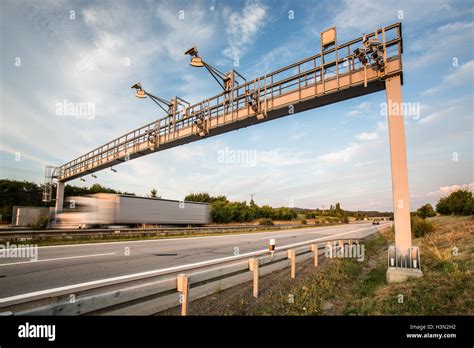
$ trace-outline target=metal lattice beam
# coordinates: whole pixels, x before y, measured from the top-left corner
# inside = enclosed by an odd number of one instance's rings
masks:
[[[258,123],[385,89],[384,79],[396,75],[402,75],[402,41],[401,24],[397,23],[346,43],[329,48],[316,55],[290,65],[233,88],[230,92],[224,92],[178,111],[132,131],[101,146],[59,167],[57,171],[58,181],[65,182],[119,164],[125,160],[132,159],[172,147],[198,140],[204,137],[220,134]],[[384,52],[384,66],[382,70],[378,64],[363,64],[353,53],[355,49],[363,47],[363,40],[380,37]]]

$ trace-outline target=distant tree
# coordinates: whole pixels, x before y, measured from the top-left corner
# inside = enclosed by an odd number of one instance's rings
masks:
[[[474,199],[471,192],[464,189],[462,189],[451,193],[448,197],[444,197],[440,199],[436,206],[437,212],[443,215],[447,215],[451,214],[456,215],[472,215],[474,212]]]
[[[270,220],[273,216],[273,209],[271,206],[265,205],[259,208],[259,212],[258,217],[261,218],[270,218]]]
[[[135,193],[131,193],[127,192],[126,191],[122,192],[119,191],[118,193],[120,194],[132,196],[136,196],[136,194]]]
[[[450,210],[448,203],[448,198],[446,197],[442,198],[441,198],[436,205],[436,210],[439,214],[444,215],[448,215],[451,213]]]
[[[428,217],[431,217],[436,216],[436,213],[433,208],[431,204],[427,203],[421,207],[416,211],[416,215],[424,219]]]
[[[472,192],[465,190],[459,190],[450,194],[448,198],[449,206],[452,214],[457,215],[473,215],[473,201]]]
[[[335,207],[335,211],[336,215],[341,215],[342,213],[342,211],[340,207],[340,203],[336,203]]]
[[[191,193],[186,196],[184,200],[186,201],[201,202],[208,203],[212,203],[216,201],[222,201],[226,202],[227,198],[224,196],[217,196],[215,197],[211,196],[207,193]]]
[[[157,198],[157,191],[154,187],[153,189],[151,189],[149,196],[152,198]]]
[[[274,209],[272,216],[272,219],[277,220],[291,221],[293,218],[297,218],[297,214],[293,209],[285,207],[280,208]]]
[[[48,206],[42,202],[42,190],[40,186],[32,182],[4,179],[0,179],[0,210],[1,220],[5,222],[11,222],[13,206]]]
[[[113,189],[109,188],[108,188],[97,183],[95,183],[88,189],[88,193],[90,194],[101,193],[112,193],[116,194],[119,192]]]
[[[65,185],[64,192],[65,197],[74,196],[81,196],[86,195],[91,193],[87,187],[81,187],[69,185],[67,185],[69,184]]]

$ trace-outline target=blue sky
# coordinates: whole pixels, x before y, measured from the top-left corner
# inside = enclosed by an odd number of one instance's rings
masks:
[[[420,106],[420,114],[405,117],[411,205],[412,210],[427,202],[435,203],[440,197],[461,186],[473,189],[473,128],[474,30],[473,1],[145,1],[8,1],[1,1],[1,86],[0,177],[42,182],[45,164],[60,165],[126,132],[163,116],[152,102],[134,98],[130,86],[139,80],[148,91],[167,99],[177,95],[193,103],[219,93],[219,85],[201,69],[192,69],[182,52],[196,44],[204,58],[224,72],[232,69],[235,56],[239,58],[239,72],[251,79],[319,52],[319,33],[330,26],[337,26],[339,44],[400,20],[403,25],[404,49],[404,75],[403,100]],[[392,210],[390,166],[386,117],[381,114],[380,104],[385,102],[385,92],[379,92],[175,148],[128,162],[117,167],[117,174],[107,170],[97,173],[97,180],[87,175],[85,183],[75,179],[71,184],[90,185],[96,182],[117,189],[144,195],[155,187],[164,198],[181,199],[189,192],[206,192],[225,195],[234,200],[247,200],[252,192],[258,204],[314,208],[339,202],[345,209]],[[57,104],[64,101],[95,104],[94,118],[58,115]],[[256,152],[256,163],[222,163],[218,157],[224,149]]]

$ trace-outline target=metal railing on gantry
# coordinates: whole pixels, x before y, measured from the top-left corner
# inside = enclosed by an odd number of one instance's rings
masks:
[[[403,50],[401,24],[396,23],[343,44],[330,47],[326,49],[322,46],[320,53],[240,85],[235,86],[229,90],[177,111],[119,137],[57,168],[56,177],[59,181],[65,182],[141,156],[215,135],[298,112],[385,89],[384,78],[403,73],[401,57]],[[363,48],[363,42],[368,39],[377,39],[383,52],[383,68],[374,63],[370,64],[364,63],[353,53],[358,49]]]

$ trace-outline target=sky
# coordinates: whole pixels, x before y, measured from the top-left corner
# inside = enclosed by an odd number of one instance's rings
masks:
[[[403,27],[403,65],[404,71],[403,100],[420,110],[405,118],[405,125],[411,210],[427,203],[435,204],[440,198],[459,188],[474,189],[473,169],[474,1],[428,1],[188,1],[38,1],[2,0],[1,4],[0,139],[0,177],[43,183],[45,165],[61,165],[127,132],[165,116],[152,102],[135,98],[130,86],[139,81],[149,92],[167,99],[178,96],[193,103],[220,93],[220,86],[202,69],[191,68],[184,51],[196,44],[205,60],[223,71],[230,71],[238,57],[238,72],[251,79],[318,53],[320,32],[336,25],[339,44],[400,21]],[[393,210],[387,121],[381,106],[386,100],[385,92],[381,91],[145,156],[119,165],[116,174],[109,169],[68,183],[86,187],[95,183],[144,196],[154,187],[163,198],[182,199],[190,192],[207,192],[240,201],[249,200],[252,193],[257,204],[318,208],[339,202],[344,210]],[[66,103],[92,107],[87,114],[60,112]],[[248,160],[234,161],[225,156],[233,151],[249,154]]]

